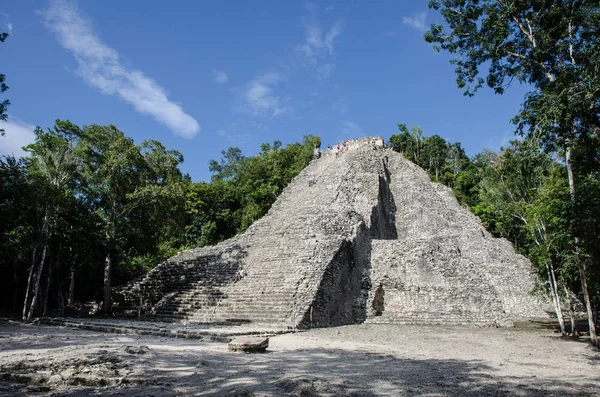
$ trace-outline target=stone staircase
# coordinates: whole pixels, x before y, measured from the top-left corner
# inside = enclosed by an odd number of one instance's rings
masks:
[[[183,321],[191,323],[255,323],[284,324],[291,327],[312,323],[308,311],[312,306],[313,324],[330,323],[330,313],[335,311],[327,305],[312,305],[322,283],[323,274],[334,264],[340,250],[356,244],[357,237],[367,243],[373,208],[377,206],[379,175],[383,173],[380,152],[370,145],[348,151],[338,158],[332,153],[324,153],[321,158],[312,162],[282,193],[267,215],[253,224],[247,232],[217,245],[183,252],[160,265],[143,277],[126,286],[115,289],[117,313],[162,321]],[[338,315],[338,323],[355,322],[350,302]],[[247,274],[241,281],[233,282],[234,275],[241,268]],[[308,187],[308,180],[312,177],[317,180],[312,187]],[[355,296],[360,293],[359,282],[355,282]],[[359,266],[367,267],[366,258]]]
[[[127,285],[114,289],[117,314],[151,320],[192,324],[266,324],[284,327],[323,327],[363,322],[441,325],[507,325],[514,319],[546,316],[547,302],[529,296],[534,281],[529,262],[515,252],[507,241],[494,238],[482,227],[477,218],[459,205],[449,189],[431,182],[425,172],[396,153],[382,148],[382,140],[349,142],[347,151],[337,158],[332,151],[325,151],[320,159],[312,161],[284,190],[267,214],[255,223],[243,234],[213,246],[184,251]],[[247,276],[234,283],[234,274],[242,268]],[[308,178],[317,180],[312,187],[308,187]]]

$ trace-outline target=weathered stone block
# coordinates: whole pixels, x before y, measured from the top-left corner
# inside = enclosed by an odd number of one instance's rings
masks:
[[[230,342],[228,346],[230,351],[239,351],[252,353],[257,352],[264,352],[268,346],[269,342],[269,337],[255,337],[245,336],[243,337],[239,337]]]

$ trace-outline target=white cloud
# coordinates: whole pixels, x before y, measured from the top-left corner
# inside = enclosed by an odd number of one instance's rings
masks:
[[[13,29],[13,26],[10,20],[10,16],[6,13],[0,12],[0,19],[2,20],[0,23],[0,32],[6,30],[6,33],[11,34]]]
[[[351,136],[352,138],[356,138],[360,137],[363,133],[363,132],[359,125],[356,123],[352,121],[344,121],[341,130],[342,134]]]
[[[248,112],[254,115],[271,116],[273,117],[287,112],[290,108],[286,106],[287,99],[275,94],[275,89],[282,83],[284,79],[281,73],[277,72],[270,72],[248,82],[242,91],[239,100],[241,110]]]
[[[316,72],[317,70],[317,78],[321,80],[325,80],[329,78],[330,75],[335,68],[335,65],[329,63],[324,65],[317,67]]]
[[[273,68],[274,72],[264,74],[233,90],[238,96],[236,105],[238,110],[256,116],[266,116],[273,117],[293,111],[290,96],[281,94],[283,82],[308,63],[309,67],[315,69],[311,77],[319,79],[327,79],[335,69],[335,64],[322,62],[325,57],[334,53],[336,38],[342,33],[343,25],[341,21],[336,22],[329,30],[323,31],[320,24],[313,15],[302,19],[306,32],[304,43],[295,46],[295,51],[293,59],[288,59],[280,62],[279,66]],[[310,14],[316,13],[314,6],[308,3],[307,7]]]
[[[305,43],[297,46],[297,50],[305,56],[310,62],[316,62],[318,57],[327,54],[331,55],[334,51],[334,40],[342,33],[343,25],[341,21],[336,22],[329,31],[323,32],[320,26],[316,21],[304,19],[304,23],[306,31],[306,38]]]
[[[30,155],[21,149],[22,147],[34,142],[35,138],[34,130],[35,126],[29,124],[21,121],[15,118],[10,118],[6,121],[0,121],[0,129],[5,129],[5,136],[0,137],[0,155],[13,155],[16,157],[22,157]]]
[[[123,65],[118,52],[104,43],[100,39],[92,30],[90,21],[82,15],[74,3],[63,0],[52,0],[49,8],[42,12],[46,26],[58,36],[59,43],[66,49],[72,53],[78,64],[77,72],[90,86],[94,87],[104,94],[116,96],[133,105],[138,112],[150,115],[178,135],[187,138],[195,136],[201,128],[195,119],[183,111],[180,105],[169,100],[164,89],[153,80],[145,75],[141,71],[128,68]]]
[[[422,12],[411,17],[403,17],[402,19],[402,23],[418,30],[425,32],[427,29],[426,23],[427,11]]]
[[[214,69],[213,72],[215,81],[218,83],[226,83],[229,79],[228,74],[223,71],[219,71],[221,70]]]

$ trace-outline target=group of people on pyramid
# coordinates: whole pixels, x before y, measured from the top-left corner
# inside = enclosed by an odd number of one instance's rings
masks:
[[[357,138],[345,140],[333,146],[329,145],[327,146],[327,150],[332,150],[335,154],[337,158],[345,152],[349,150],[351,146],[356,146],[353,144],[376,144],[378,141],[383,139],[379,137],[367,137],[365,138]]]

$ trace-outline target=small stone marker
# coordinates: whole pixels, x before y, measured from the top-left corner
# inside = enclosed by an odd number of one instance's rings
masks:
[[[269,337],[260,337],[242,336],[244,337],[239,337],[230,342],[228,346],[230,351],[256,352],[264,352],[268,346],[269,341]]]

